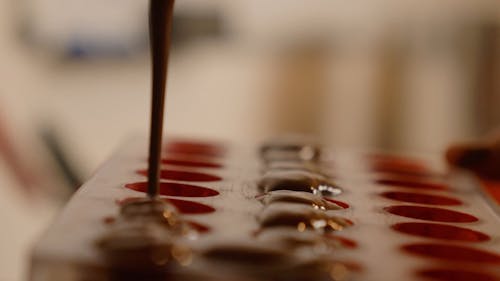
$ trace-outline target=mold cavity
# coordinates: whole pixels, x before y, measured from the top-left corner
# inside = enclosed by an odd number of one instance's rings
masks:
[[[110,225],[116,222],[116,217],[111,216],[107,216],[103,218],[103,223],[109,225]]]
[[[313,189],[317,187],[324,178],[320,175],[304,171],[275,171],[266,173],[263,177],[260,182],[260,186],[263,191],[268,192],[279,190],[288,190],[292,191],[313,192]]]
[[[161,182],[159,189],[159,194],[167,196],[188,197],[210,197],[219,195],[219,193],[215,190],[208,188],[191,185],[178,183],[166,182]],[[146,193],[148,182],[137,182],[139,183],[126,184],[125,187],[133,190]]]
[[[214,212],[216,210],[212,207],[201,203],[190,201],[182,200],[165,198],[161,198],[164,202],[169,203],[175,207],[179,213],[186,214],[205,214]],[[119,201],[118,203],[123,206],[129,204],[136,202],[139,202],[143,200],[143,198],[135,197],[131,197]]]
[[[262,201],[264,205],[268,205],[277,202],[285,202],[292,203],[309,205],[317,209],[324,210],[338,210],[344,208],[345,204],[339,204],[339,201],[331,200],[327,200],[319,196],[306,192],[302,192],[283,190],[279,190],[267,193],[256,198]]]
[[[332,249],[348,248],[350,249],[357,248],[357,243],[351,240],[328,233],[324,235],[318,233],[314,231],[290,231],[290,227],[273,227],[275,228],[264,229],[260,230],[257,234],[258,241],[277,246],[290,250],[295,250],[302,247],[313,247],[315,253],[319,255],[331,253]]]
[[[118,203],[121,207],[120,212],[121,217],[129,219],[140,219],[144,220],[149,219],[161,221],[165,221],[168,219],[164,217],[164,212],[175,212],[173,208],[169,205],[164,203],[161,199],[151,199],[143,197],[131,197],[118,201]]]
[[[166,150],[168,153],[191,154],[203,156],[214,157],[224,156],[225,150],[221,145],[211,143],[188,141],[173,141],[166,144]]]
[[[276,161],[290,160],[297,161],[314,161],[318,160],[321,152],[319,146],[309,139],[300,137],[283,137],[267,143],[261,146],[260,153],[262,159],[267,162]]]
[[[277,280],[335,280],[339,281],[354,280],[353,275],[361,269],[356,263],[335,260],[330,257],[321,256],[303,261],[300,261],[286,270]]]
[[[330,183],[326,182],[321,182],[314,190],[313,188],[313,193],[317,195],[328,197],[334,197],[339,195],[342,194],[343,190],[339,187]]]
[[[314,230],[322,232],[340,231],[347,227],[352,225],[352,222],[346,219],[331,215],[330,212],[320,211],[305,205],[285,203],[278,203],[267,206],[261,213],[258,218],[262,228],[285,227],[292,227],[297,229],[297,231],[302,232],[308,230]]]
[[[444,184],[419,180],[414,178],[404,177],[395,177],[388,179],[388,178],[376,180],[376,183],[382,185],[398,187],[405,188],[425,189],[434,190],[445,190],[449,188]]]
[[[268,163],[266,166],[266,171],[280,171],[295,170],[299,170],[313,173],[317,172],[318,168],[316,165],[309,162],[284,161],[275,161]]]
[[[419,206],[399,205],[401,206],[394,206],[383,208],[388,212],[395,215],[411,218],[431,221],[446,222],[455,222],[460,223],[475,222],[479,220],[471,215],[455,211],[445,209]]]
[[[369,156],[369,158],[373,165],[379,165],[389,167],[395,167],[404,168],[408,170],[423,171],[428,170],[425,164],[419,160],[401,156],[393,155],[373,154]]]
[[[417,275],[421,277],[439,281],[472,281],[470,280],[479,281],[498,281],[498,278],[485,272],[472,271],[459,269],[431,269],[427,270],[421,270],[417,272]]]
[[[398,157],[390,156],[378,156],[373,158],[371,164],[371,169],[376,172],[383,173],[390,173],[404,176],[405,175],[421,177],[433,177],[438,176],[434,173],[422,163],[415,160]]]
[[[191,221],[186,221],[187,224],[193,229],[200,233],[207,233],[211,231],[211,228],[203,224],[197,222]]]
[[[407,252],[413,254],[420,256],[451,261],[460,262],[481,263],[500,264],[500,256],[494,253],[468,247],[444,244],[432,244],[423,243],[419,244],[414,244],[403,246],[402,249]]]
[[[358,248],[358,244],[356,241],[346,238],[335,235],[327,234],[326,236],[327,238],[338,242],[343,246],[347,248],[352,248],[350,249]]]
[[[215,210],[213,207],[203,204],[196,202],[183,200],[173,199],[165,199],[165,201],[175,206],[178,211],[183,214],[206,214],[214,212]]]
[[[168,170],[162,169],[160,172],[160,178],[166,180],[188,181],[189,182],[210,182],[221,181],[222,179],[221,177],[209,174],[196,172],[192,172],[172,170]],[[137,172],[142,175],[147,176],[147,170],[141,170]]]
[[[385,192],[380,195],[388,199],[405,202],[424,204],[431,205],[450,205],[448,206],[457,205],[461,205],[462,203],[460,200],[449,197],[438,195],[433,195],[420,193],[402,192]]]
[[[191,160],[179,158],[166,158],[161,160],[162,164],[176,166],[188,167],[201,168],[222,168],[222,165],[214,162],[211,162],[203,160]]]
[[[371,169],[375,172],[377,173],[388,174],[396,176],[400,176],[404,177],[407,176],[419,178],[438,178],[442,177],[442,176],[434,172],[428,171],[422,171],[408,170],[404,168],[396,167],[375,166],[374,165]]]
[[[266,173],[261,180],[259,186],[265,192],[269,192],[279,190],[284,190],[306,192],[324,196],[336,196],[342,193],[342,189],[334,184],[328,182],[326,178],[319,174],[303,171],[294,170],[292,171],[275,171]]]
[[[363,271],[363,267],[359,263],[343,260],[333,259],[327,255],[327,256],[314,257],[298,263],[298,264],[291,268],[291,270],[284,275],[278,280],[333,280],[337,281],[358,280],[355,274]]]
[[[491,240],[489,236],[480,232],[464,228],[454,226],[450,225],[436,224],[426,223],[400,223],[392,226],[393,229],[399,232],[411,235],[424,237],[431,238],[448,240],[470,242],[479,242]]]
[[[295,231],[290,231],[290,227],[276,227],[271,229],[267,229],[264,231],[259,232],[258,237],[259,241],[261,241],[265,243],[269,243],[273,245],[279,245],[288,249],[295,249],[304,246],[311,247],[309,246],[320,245],[324,242],[321,235],[311,231],[305,231],[301,232]]]
[[[346,203],[338,200],[336,200],[329,198],[323,198],[326,200],[330,202],[334,203],[338,205],[344,209],[346,209],[350,208],[349,204]]]
[[[280,264],[286,261],[289,257],[288,252],[285,250],[277,249],[269,246],[262,246],[246,243],[235,243],[237,242],[220,245],[216,245],[204,251],[203,255],[213,260],[220,260],[230,262],[243,263],[250,266],[255,265],[261,265]]]

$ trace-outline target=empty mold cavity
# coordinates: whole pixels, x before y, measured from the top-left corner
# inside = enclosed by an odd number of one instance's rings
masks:
[[[409,159],[401,157],[387,156],[376,156],[371,159],[370,165],[372,170],[376,172],[383,173],[387,173],[399,175],[403,175],[422,177],[434,177],[438,175],[430,170],[425,164],[413,159]]]
[[[385,178],[376,180],[376,183],[381,185],[404,188],[420,189],[429,190],[444,190],[448,189],[447,185],[430,181],[426,181],[409,177],[393,177],[389,178]]]
[[[170,158],[165,158],[161,160],[162,164],[174,166],[188,167],[199,168],[222,168],[222,165],[218,163],[212,162],[207,160],[189,159],[168,157]]]
[[[215,175],[204,173],[173,170],[161,169],[160,174],[160,179],[167,180],[172,180],[192,182],[211,182],[220,181],[223,179],[220,177]],[[137,172],[142,175],[147,176],[147,170],[141,170]]]
[[[418,206],[402,205],[394,206],[383,208],[388,212],[392,214],[404,217],[417,219],[424,220],[442,222],[451,222],[462,223],[475,222],[479,220],[475,217],[465,213],[439,208]]]
[[[225,150],[223,146],[218,144],[204,142],[192,141],[174,141],[166,144],[165,150],[169,153],[185,154],[196,155],[211,157],[219,157],[225,155]]]
[[[489,264],[500,264],[500,255],[490,252],[469,247],[463,246],[445,244],[423,243],[419,244],[412,244],[403,246],[402,249],[406,252],[420,256],[429,258],[445,260],[452,262],[486,263]]]
[[[431,205],[446,205],[451,206],[456,205],[460,205],[463,203],[459,200],[454,198],[440,195],[434,195],[422,193],[404,192],[385,192],[380,195],[385,198],[397,201],[422,204]]]
[[[432,280],[441,281],[496,281],[500,280],[500,278],[496,277],[490,273],[479,271],[474,270],[474,271],[459,269],[454,269],[441,268],[437,269],[431,269],[421,270],[417,272],[417,276],[428,279]]]
[[[479,242],[491,240],[489,236],[480,232],[465,228],[450,225],[429,223],[415,223],[401,223],[393,225],[392,228],[397,231],[403,233],[411,235],[424,237],[438,239],[457,241],[470,242]]]

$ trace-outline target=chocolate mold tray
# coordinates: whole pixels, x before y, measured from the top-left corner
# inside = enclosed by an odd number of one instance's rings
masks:
[[[500,220],[494,205],[489,204],[475,179],[466,175],[448,175],[438,156],[405,156],[368,152],[337,150],[302,139],[284,139],[264,144],[222,144],[203,141],[174,139],[164,145],[159,202],[143,206],[146,187],[147,139],[137,137],[124,144],[75,195],[36,245],[32,258],[31,280],[243,280],[371,280],[375,281],[402,280],[500,280]],[[156,219],[144,218],[142,212],[159,213],[165,227],[150,226]]]

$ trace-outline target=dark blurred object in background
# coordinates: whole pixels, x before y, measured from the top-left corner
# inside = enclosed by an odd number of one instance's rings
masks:
[[[78,58],[87,57],[116,57],[131,56],[148,51],[148,37],[146,11],[147,1],[115,1],[111,0],[95,1],[84,1],[24,0],[24,5],[21,5],[21,15],[19,20],[20,32],[23,39],[33,47],[61,56]],[[184,9],[175,14],[173,29],[173,44],[180,43],[187,43],[193,40],[223,36],[225,31],[222,15],[216,8],[192,11]]]
[[[50,154],[52,156],[55,168],[59,171],[59,174],[69,188],[73,191],[78,189],[82,185],[83,181],[81,174],[75,166],[76,161],[72,161],[69,155],[72,151],[65,148],[61,140],[53,129],[48,126],[40,128],[40,137],[46,148]]]
[[[487,21],[478,25],[476,33],[477,47],[476,73],[473,88],[475,95],[475,111],[477,115],[476,125],[478,134],[485,134],[489,132],[500,125],[500,112],[499,108],[500,104],[500,22]]]

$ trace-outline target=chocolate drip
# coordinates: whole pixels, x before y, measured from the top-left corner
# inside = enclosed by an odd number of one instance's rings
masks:
[[[163,125],[164,114],[165,92],[171,35],[174,0],[150,0],[150,6],[149,17],[150,37],[152,68],[152,93],[151,116],[150,141],[149,154],[148,181],[148,195],[152,198],[156,197],[158,192],[160,165],[162,145]]]

